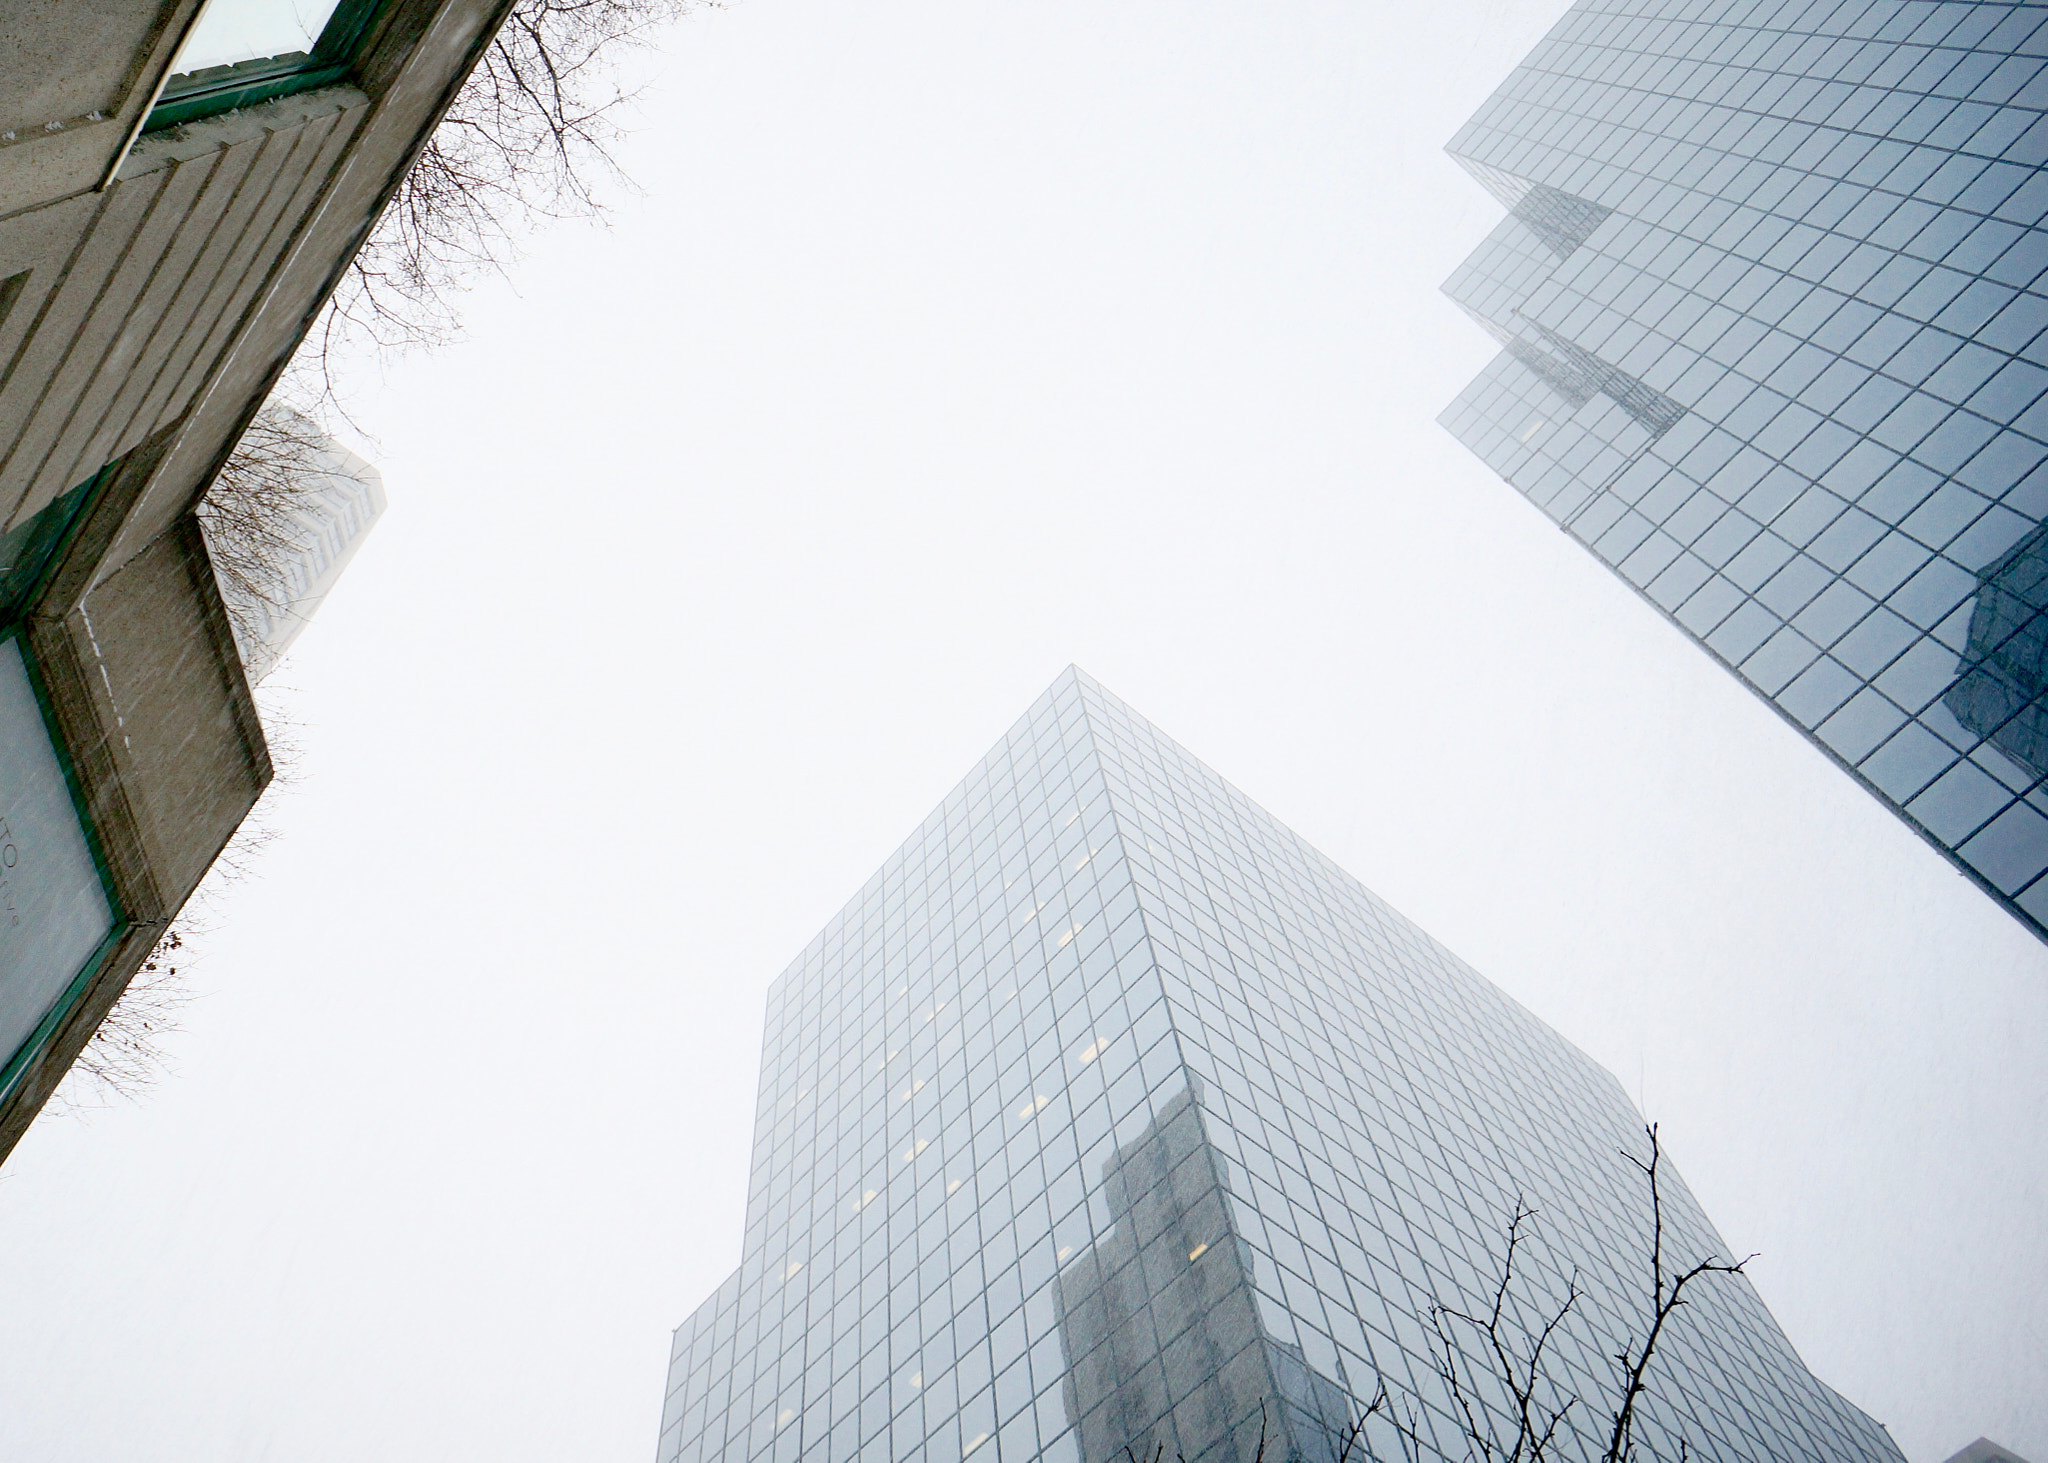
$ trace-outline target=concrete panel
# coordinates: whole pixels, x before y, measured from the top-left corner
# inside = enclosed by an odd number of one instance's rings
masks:
[[[236,330],[236,297],[255,291],[264,275],[263,239],[278,227],[279,217],[301,179],[307,158],[315,155],[332,119],[324,118],[305,127],[266,133],[260,142],[249,145],[257,150],[233,197],[224,203],[214,237],[227,243],[220,261],[206,260],[193,273],[211,278],[184,333],[197,341],[200,357],[228,346]],[[78,388],[79,410],[63,429],[31,487],[31,493],[64,491],[49,484],[68,481],[81,465],[88,473],[122,448],[121,435],[141,436],[128,422],[108,423],[112,400],[132,377],[131,365],[142,344],[140,301],[147,280],[127,291],[132,303],[121,332],[107,348],[100,370]],[[95,437],[115,443],[85,464],[87,444]]]
[[[73,337],[70,352],[50,384],[49,395],[22,436],[23,452],[32,451],[44,435],[85,418],[97,418],[105,409],[107,396],[131,366],[147,334],[148,322],[138,319],[137,304],[160,273],[206,179],[196,169],[184,177],[172,175],[145,196],[133,235],[83,320],[55,319],[42,328],[64,330]],[[91,475],[118,453],[99,456],[74,479],[59,471],[64,487],[49,487],[50,454],[46,450],[42,469],[32,471],[25,457],[15,459],[11,476],[27,478],[23,502],[41,504]],[[138,204],[115,198],[96,224],[96,228],[123,227]]]
[[[0,225],[0,278],[24,276],[0,326],[0,401],[7,401],[9,389],[45,314],[85,238],[91,222],[104,201],[87,195]],[[0,487],[0,532],[20,518],[23,485],[10,491]]]
[[[37,432],[53,387],[77,347],[79,337],[146,214],[153,194],[139,194],[124,199],[109,195],[102,200],[100,210],[53,293],[46,297],[23,351],[17,355],[0,400],[0,501],[17,501],[38,464],[49,434]]]
[[[272,148],[288,147],[263,197],[246,200],[237,209],[238,232],[195,316],[195,326],[167,360],[148,404],[148,414],[160,418],[184,413],[225,352],[236,349],[245,336],[252,304],[270,290],[297,234],[305,227],[305,216],[328,186],[334,160],[325,147],[341,117],[331,114],[274,138]]]
[[[185,285],[182,275],[176,281],[167,276],[153,284],[151,296],[138,307],[142,315],[154,317],[151,336],[108,410],[100,434],[81,451],[78,467],[93,459],[104,460],[119,454],[176,415],[165,408],[203,347],[194,337],[195,300],[188,294],[182,307],[173,303],[173,295]],[[360,105],[307,122],[303,139],[294,145],[303,150],[310,140],[317,142],[318,154],[309,163],[295,159],[285,173],[297,177],[292,195],[283,201],[271,229],[274,235],[298,227],[332,170],[335,158],[345,149],[363,109]],[[243,294],[221,318],[233,324],[260,282],[252,279],[242,283]],[[189,271],[189,254],[182,266]]]
[[[24,227],[47,209],[14,222],[11,259],[43,257],[30,274],[55,275],[62,288],[25,294],[1,329],[19,336],[0,395],[0,497],[11,520],[34,510],[146,434],[157,421],[183,412],[183,397],[232,338],[240,315],[271,273],[260,256],[266,245],[278,252],[300,220],[289,217],[295,203],[310,208],[342,147],[329,147],[338,119],[368,107],[364,94],[342,86],[254,107],[144,139],[115,187],[89,201],[97,216],[69,224],[81,234],[67,241],[57,218]],[[170,386],[126,420],[110,415],[118,396],[165,383]],[[153,372],[134,372],[146,344],[162,345]],[[165,288],[171,293],[161,309],[139,297]],[[60,264],[51,257],[69,241],[72,246]]]
[[[76,617],[88,635],[108,712],[101,724],[120,726],[120,737],[108,744],[132,808],[140,840],[167,906],[181,906],[271,777],[269,758],[196,522],[188,517],[89,593]]]
[[[126,416],[133,416],[133,398],[148,388],[150,353],[162,354],[158,341],[177,334],[171,310],[204,244],[205,230],[190,227],[193,215],[214,179],[218,158],[210,158],[154,177],[160,196],[124,268],[125,277],[110,292],[109,308],[126,299],[129,308],[107,356],[80,397],[71,425],[74,437],[84,423],[107,440],[103,451],[68,449],[74,459],[55,475],[67,479],[75,470],[78,480],[130,449],[145,433],[126,433]],[[108,431],[109,419],[122,412],[124,396],[128,403],[113,432]],[[38,497],[48,490],[35,480],[29,492]]]
[[[0,142],[31,143],[51,124],[72,122],[94,113],[109,117],[119,111],[133,87],[157,37],[180,6],[173,0],[139,4],[134,0],[16,0],[0,10]]]
[[[165,68],[199,0],[10,0],[0,7],[0,217],[95,185],[118,151]]]
[[[318,149],[302,147],[308,128],[323,137],[339,99],[311,107],[299,98],[184,127],[157,149],[152,167],[110,189],[107,211],[94,226],[90,263],[101,257],[100,234],[126,224],[124,199],[149,194],[148,180],[162,176],[164,166],[189,158],[208,171],[206,186],[195,194],[168,247],[174,253],[191,252],[186,289],[174,298],[188,308],[179,337],[202,360],[227,342],[213,337],[234,327],[232,298],[237,288],[255,289],[266,272],[248,257],[291,193],[277,185],[294,160],[317,156]],[[39,503],[64,491],[79,468],[88,476],[100,463],[84,463],[79,448],[102,427],[110,398],[122,384],[103,364],[122,355],[123,336],[130,355],[140,346],[129,317],[113,314],[163,272],[147,259],[131,278],[120,266],[141,252],[132,238],[97,296],[81,306],[77,278],[89,261],[73,269],[73,285],[45,327],[67,335],[61,361],[49,373],[44,392],[56,408],[38,405],[20,426],[10,457],[0,463],[0,492],[27,480],[26,502]],[[147,430],[146,421],[132,432],[114,431],[114,452]],[[67,451],[58,442],[67,428],[81,424]],[[160,324],[180,325],[175,304]],[[173,178],[189,170],[190,163],[171,172]]]
[[[22,428],[14,456],[0,464],[0,485],[24,479],[30,484],[29,500],[60,492],[42,472],[48,455],[72,408],[79,402],[122,321],[113,309],[101,310],[96,299],[72,327],[62,362],[49,375],[47,403],[39,405],[32,420]],[[208,184],[191,209],[180,232],[197,231],[205,240],[191,272],[194,280],[203,282],[202,301],[233,247],[238,231],[238,209],[261,197],[280,154],[260,145],[218,153]],[[126,189],[115,188],[108,195],[112,201],[94,234],[110,233]],[[131,238],[122,240],[124,253],[133,246]],[[111,271],[102,289],[113,281]]]
[[[384,35],[418,35],[401,59],[372,50],[362,67],[362,78],[378,77],[383,88],[361,122],[327,192],[311,210],[310,224],[295,237],[286,260],[247,318],[242,335],[189,405],[190,425],[107,565],[115,565],[187,508],[216,470],[227,448],[300,341],[429,132],[509,10],[510,0],[455,1],[435,7],[423,3],[398,7],[387,20]],[[431,11],[432,21],[419,28],[416,17]]]
[[[118,464],[74,536],[72,555],[58,569],[28,623],[29,642],[108,869],[126,933],[22,1080],[0,1104],[0,1158],[19,1139],[188,896],[196,859],[186,859],[179,884],[166,888],[151,855],[162,834],[146,838],[130,795],[131,779],[165,776],[165,761],[237,764],[232,749],[206,746],[206,726],[254,727],[253,710],[237,697],[240,681],[207,671],[175,642],[191,635],[192,613],[151,621],[130,603],[128,616],[172,644],[157,643],[155,657],[132,640],[118,667],[105,664],[93,625],[77,604],[92,571],[158,465],[171,434],[164,432]],[[268,770],[259,737],[252,777],[192,776],[189,769],[182,782],[213,782],[218,796],[194,831],[206,845],[242,817]],[[189,665],[180,689],[159,687],[154,696],[135,696],[134,678],[123,667],[139,659]],[[123,703],[119,692],[145,713],[144,740],[139,750],[116,712]],[[177,599],[177,575],[155,575],[157,597]],[[190,554],[189,548],[172,545],[146,567],[160,568]],[[201,733],[175,745],[176,722]],[[183,700],[185,714],[165,718],[160,708]],[[146,573],[122,586],[129,591],[145,587]],[[224,718],[217,709],[221,691],[231,704]],[[203,601],[196,617],[203,627],[209,616]],[[195,590],[211,588],[210,570]]]

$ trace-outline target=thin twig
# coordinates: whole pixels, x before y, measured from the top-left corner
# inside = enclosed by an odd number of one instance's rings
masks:
[[[1684,1297],[1685,1288],[1701,1276],[1742,1274],[1755,1253],[1733,1263],[1709,1254],[1666,1282],[1662,1204],[1658,1175],[1662,1152],[1656,1123],[1646,1126],[1651,1155],[1647,1164],[1624,1148],[1621,1154],[1647,1178],[1652,1208],[1651,1297],[1650,1323],[1639,1353],[1627,1342],[1616,1355],[1622,1392],[1603,1463],[1624,1463],[1635,1456],[1633,1433],[1639,1401],[1646,1391],[1648,1369],[1668,1319],[1688,1302]]]
[[[303,353],[328,396],[343,347],[368,346],[376,355],[445,344],[460,327],[452,296],[479,273],[502,272],[517,257],[520,232],[543,221],[603,217],[607,189],[629,185],[612,152],[624,135],[623,117],[637,97],[617,80],[624,54],[648,46],[657,28],[719,0],[520,0],[406,176],[309,337]]]

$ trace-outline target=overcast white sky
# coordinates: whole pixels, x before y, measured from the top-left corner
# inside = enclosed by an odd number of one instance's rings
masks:
[[[1683,1170],[1814,1371],[1890,1426],[1914,1463],[1935,1463],[1982,1432],[2048,1461],[2048,953],[1433,424],[1491,347],[1435,290],[1498,214],[1440,146],[1564,7],[1552,0],[1387,4],[1162,0],[746,0],[671,33],[627,164],[644,188],[607,231],[567,226],[539,238],[513,281],[471,295],[465,343],[364,384],[353,408],[378,437],[392,508],[286,669],[305,776],[268,811],[282,835],[204,940],[177,1075],[146,1105],[42,1122],[0,1177],[0,1456],[70,1463],[648,1462],[655,1444],[669,1331],[736,1262],[765,984],[1067,662],[1076,661],[1619,1074],[1663,1128]]]

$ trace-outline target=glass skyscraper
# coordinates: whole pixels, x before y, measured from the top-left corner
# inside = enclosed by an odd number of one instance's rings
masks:
[[[1612,1077],[1076,669],[1066,671],[771,986],[741,1267],[675,1332],[659,1463],[1149,1463],[1255,1463],[1263,1431],[1268,1462],[1336,1463],[1343,1433],[1384,1382],[1432,1455],[1469,1456],[1431,1360],[1430,1306],[1488,1303],[1518,1198],[1537,1208],[1538,1242],[1518,1253],[1512,1324],[1541,1325],[1576,1282],[1580,1296],[1553,1342],[1552,1383],[1586,1398],[1559,1457],[1599,1458],[1616,1349],[1645,1326],[1650,1210],[1641,1175],[1621,1155],[1646,1151],[1641,1119]],[[1900,1460],[1883,1430],[1809,1374],[1744,1277],[1726,1277],[1678,1314],[1659,1349],[1642,1436],[1647,1457],[1737,1459]],[[1729,1252],[1674,1174],[1665,1188],[1666,1260]],[[1366,1439],[1382,1460],[1402,1453],[1376,1420]],[[1497,1389],[1481,1387],[1481,1419],[1502,1426]]]
[[[1503,349],[1440,419],[1464,443],[1726,665],[2036,933],[2048,939],[2048,620],[2048,430],[2044,212],[2048,212],[2048,8],[1891,0],[1581,0],[1457,135],[1449,151],[1511,211],[1445,286]]]
[[[244,514],[230,514],[222,541],[223,519],[204,504],[198,518],[213,558],[217,584],[247,679],[253,687],[265,679],[285,657],[342,575],[389,504],[379,471],[298,411],[282,406],[266,408],[256,425],[264,437],[257,450],[258,471],[289,472],[294,486],[253,535]],[[222,573],[222,563],[232,564],[237,572]],[[257,552],[245,541],[260,538]]]

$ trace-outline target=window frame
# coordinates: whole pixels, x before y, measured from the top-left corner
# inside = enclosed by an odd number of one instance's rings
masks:
[[[85,994],[135,927],[118,889],[99,828],[91,814],[86,795],[25,624],[19,619],[0,627],[0,645],[16,640],[27,678],[109,910],[109,929],[15,1051],[0,1054],[0,1104],[12,1099],[23,1076],[47,1048],[58,1027],[76,1011]]]
[[[178,126],[248,106],[350,80],[370,29],[386,8],[388,0],[340,0],[310,52],[296,52],[170,75],[143,125],[143,134]]]

